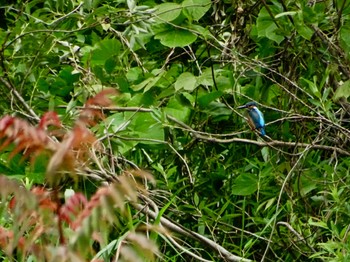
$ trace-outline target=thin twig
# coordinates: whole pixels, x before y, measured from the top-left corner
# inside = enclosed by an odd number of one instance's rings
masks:
[[[279,193],[278,199],[276,205],[276,209],[274,217],[271,219],[273,219],[273,223],[269,239],[270,240],[267,244],[266,248],[262,257],[261,262],[263,262],[264,261],[268,251],[270,248],[272,237],[274,233],[277,221],[277,217],[280,211],[280,207],[283,193],[288,181],[289,181],[296,168],[301,160],[307,153],[311,147],[311,145],[307,146],[295,163],[288,173],[286,177],[283,182],[282,186]]]
[[[31,117],[35,119],[38,123],[40,120],[39,116],[33,111],[33,110],[26,102],[24,99],[10,83],[2,77],[0,77],[0,80],[9,91],[13,93],[17,100],[21,101],[20,102],[29,113]]]
[[[111,134],[111,136],[124,140],[132,141],[151,142],[168,145],[171,150],[181,159],[185,166],[190,180],[190,183],[193,184],[194,182],[192,174],[188,165],[186,161],[180,153],[169,143],[165,141],[161,140],[145,138],[136,138],[119,136],[115,134]]]
[[[277,226],[282,226],[282,225],[288,228],[290,232],[292,232],[298,239],[298,240],[302,242],[315,253],[317,252],[313,247],[308,244],[304,237],[297,232],[290,224],[286,222],[280,221],[281,222],[277,222]]]

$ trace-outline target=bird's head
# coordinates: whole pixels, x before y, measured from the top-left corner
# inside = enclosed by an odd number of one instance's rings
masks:
[[[237,107],[239,109],[244,109],[245,108],[250,109],[257,106],[256,102],[249,102],[244,105]]]

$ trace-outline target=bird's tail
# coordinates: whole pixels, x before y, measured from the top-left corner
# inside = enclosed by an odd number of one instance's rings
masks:
[[[261,128],[260,129],[260,134],[263,136],[267,135],[266,134],[265,128],[263,127]]]

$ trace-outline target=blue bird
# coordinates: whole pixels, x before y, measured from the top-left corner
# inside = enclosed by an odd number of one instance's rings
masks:
[[[254,102],[249,102],[242,106],[239,106],[238,109],[241,109],[246,108],[248,111],[248,123],[252,129],[253,130],[257,129],[258,130],[259,130],[261,135],[264,136],[266,135],[265,128],[265,123],[263,115],[261,111],[257,108],[257,104]]]

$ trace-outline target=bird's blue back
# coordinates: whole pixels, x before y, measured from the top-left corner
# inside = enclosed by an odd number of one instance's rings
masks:
[[[256,129],[259,129],[261,133],[261,135],[266,135],[264,127],[265,127],[265,123],[263,115],[259,109],[256,107],[254,106],[250,108],[248,113],[250,118],[254,125]]]

